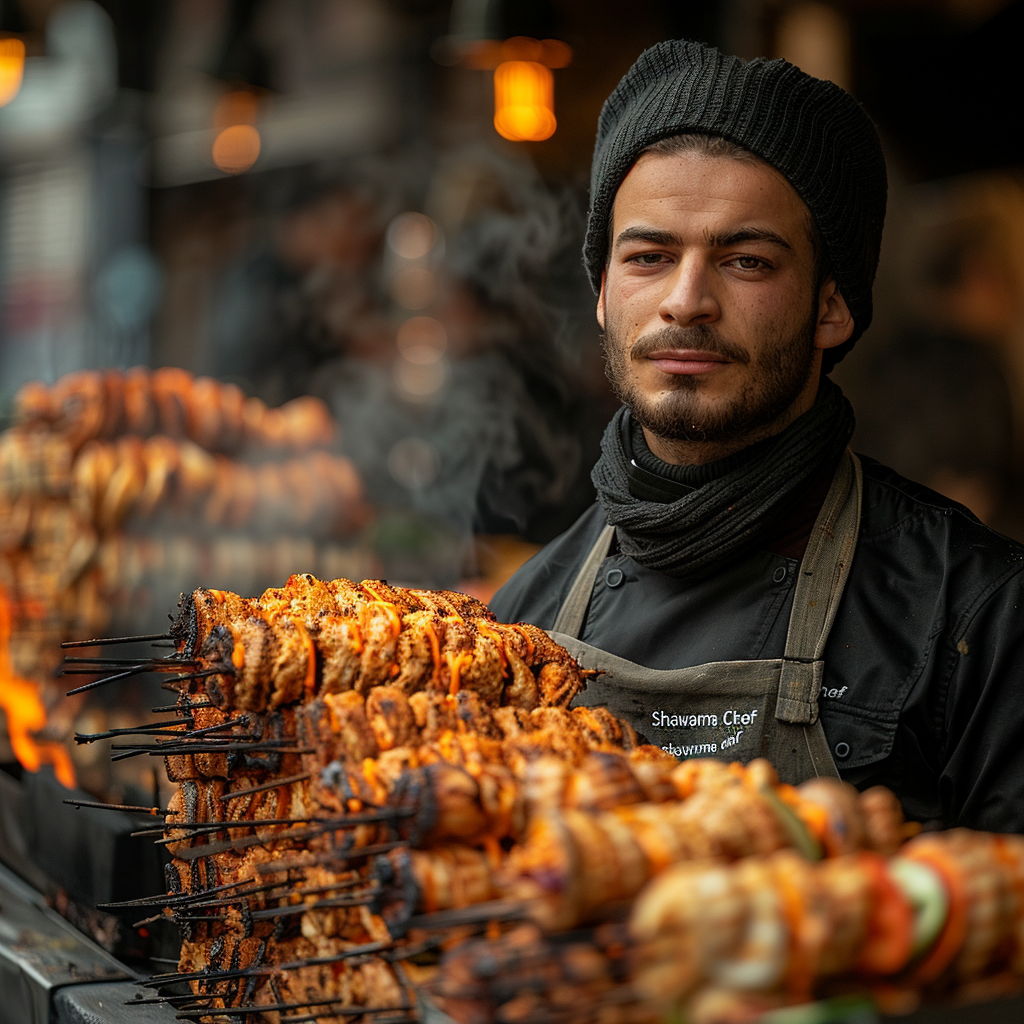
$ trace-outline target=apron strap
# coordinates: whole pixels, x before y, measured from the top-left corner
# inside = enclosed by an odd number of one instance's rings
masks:
[[[785,722],[812,725],[818,722],[818,698],[824,675],[823,653],[849,573],[858,537],[861,516],[862,474],[860,462],[848,448],[840,461],[824,504],[815,523],[799,572],[783,661],[775,716]]]
[[[584,625],[587,611],[600,566],[609,553],[614,535],[614,527],[606,524],[590,551],[567,596],[559,611],[551,631],[561,633],[578,639]]]

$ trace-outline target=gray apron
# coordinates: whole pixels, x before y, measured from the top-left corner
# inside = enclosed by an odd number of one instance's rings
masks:
[[[589,554],[559,612],[550,635],[575,656],[583,668],[600,670],[573,703],[588,706],[601,705],[628,721],[645,739],[680,758],[713,757],[745,763],[760,756],[770,759],[784,782],[795,784],[815,776],[839,777],[818,716],[818,698],[824,680],[823,654],[849,572],[858,536],[861,511],[862,473],[859,461],[849,448],[841,458],[827,496],[814,525],[799,571],[784,653],[781,659],[714,662],[680,669],[650,669],[579,641],[597,574],[613,543],[614,527],[605,527]]]

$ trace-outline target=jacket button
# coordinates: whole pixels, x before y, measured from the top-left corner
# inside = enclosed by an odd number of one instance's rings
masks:
[[[844,760],[850,756],[851,749],[848,743],[844,742],[838,742],[834,749],[835,756],[839,759]]]
[[[623,582],[624,574],[622,570],[617,568],[612,568],[606,573],[605,578],[606,585],[613,588],[618,586]]]
[[[780,566],[774,571],[773,578],[774,582],[780,583],[787,577],[787,571],[785,567]]]

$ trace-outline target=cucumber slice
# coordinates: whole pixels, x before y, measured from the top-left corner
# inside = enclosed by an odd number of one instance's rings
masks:
[[[795,850],[809,860],[814,861],[822,859],[823,853],[820,843],[814,838],[797,815],[778,795],[770,786],[762,786],[758,789],[771,808]]]
[[[889,862],[889,872],[891,877],[904,893],[914,910],[913,955],[917,957],[926,952],[937,940],[946,922],[949,908],[949,897],[942,879],[933,869],[918,861],[896,857]]]

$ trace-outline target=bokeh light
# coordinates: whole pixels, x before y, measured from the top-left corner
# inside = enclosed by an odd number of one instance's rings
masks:
[[[239,174],[251,168],[259,157],[261,146],[261,140],[258,132],[252,125],[240,124],[223,129],[215,138],[212,151],[213,162],[218,169],[228,174]]]
[[[499,134],[512,141],[542,141],[554,135],[557,125],[554,112],[553,75],[548,68],[535,61],[505,61],[494,70],[495,109],[494,125]]]
[[[438,239],[438,231],[433,221],[424,214],[416,212],[406,212],[396,217],[390,224],[387,230],[387,242],[392,251],[402,259],[411,260],[420,260],[430,254]]]
[[[19,39],[9,37],[0,39],[0,107],[8,104],[19,92],[23,78],[25,59],[25,47],[23,42]]]
[[[262,142],[255,123],[259,110],[259,100],[255,94],[247,90],[236,90],[225,94],[218,100],[214,112],[213,123],[216,134],[212,149],[212,159],[217,168],[227,174],[240,174],[250,169],[256,162],[261,152]]]

